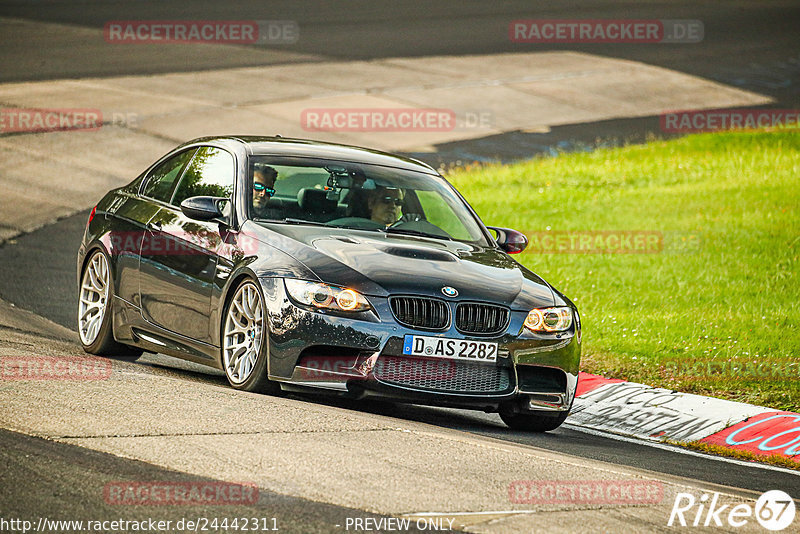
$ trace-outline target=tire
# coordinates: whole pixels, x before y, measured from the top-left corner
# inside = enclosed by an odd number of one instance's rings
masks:
[[[242,281],[237,287],[226,305],[221,324],[221,362],[228,382],[233,388],[244,391],[277,394],[281,392],[279,385],[269,380],[267,376],[267,322],[263,295],[258,284],[249,278]]]
[[[553,412],[537,412],[510,414],[500,411],[500,416],[504,423],[512,429],[517,430],[533,432],[543,432],[555,430],[566,420],[569,412],[562,412],[557,415],[549,415]]]
[[[79,288],[78,311],[78,328],[80,341],[84,351],[91,354],[123,358],[129,360],[135,360],[142,355],[143,350],[116,342],[113,336],[112,315],[110,311],[114,293],[109,260],[104,252],[96,249],[85,263],[81,275],[81,283]]]

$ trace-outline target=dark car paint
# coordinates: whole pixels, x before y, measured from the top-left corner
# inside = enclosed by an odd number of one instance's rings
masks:
[[[334,230],[323,227],[261,223],[270,233],[263,233],[280,248],[293,251],[292,255],[312,270],[325,282],[335,283],[339,280],[348,280],[349,285],[365,295],[387,296],[391,294],[416,294],[441,297],[440,287],[447,285],[457,288],[462,299],[500,303],[527,312],[532,308],[554,306],[554,296],[550,288],[541,278],[524,268],[499,249],[479,247],[460,242],[363,230]]]
[[[580,352],[579,322],[562,334],[534,334],[521,326],[529,309],[557,305],[576,306],[536,275],[520,265],[497,247],[481,247],[459,242],[357,230],[259,223],[245,219],[247,155],[290,155],[375,164],[423,172],[444,181],[432,168],[415,161],[363,149],[271,138],[207,138],[187,143],[167,154],[128,185],[108,193],[97,205],[95,216],[88,225],[78,256],[78,276],[90,249],[102,249],[109,257],[113,274],[115,297],[112,308],[114,331],[116,340],[220,368],[220,323],[228,295],[244,276],[259,280],[269,314],[268,371],[271,378],[287,380],[308,342],[298,338],[313,333],[313,346],[332,347],[343,344],[365,354],[381,351],[396,352],[405,333],[428,334],[395,324],[387,299],[390,294],[440,295],[442,285],[453,285],[460,293],[460,300],[480,300],[508,306],[512,310],[510,323],[505,333],[492,339],[502,345],[507,360],[499,359],[497,365],[536,365],[560,368],[567,374],[574,395]],[[177,207],[140,196],[144,176],[164,160],[187,147],[203,145],[221,147],[235,156],[237,172],[233,195],[235,208],[228,219],[203,222],[189,219]],[[302,309],[289,301],[282,278],[308,279],[348,285],[366,295],[376,312],[352,317]],[[193,255],[138,255],[129,243],[120,243],[119,235],[138,237],[145,243],[156,233],[153,222],[161,221],[161,232],[180,232]],[[363,389],[408,399],[440,399],[444,405],[494,405],[502,399],[464,399],[457,396],[402,391],[366,381]],[[445,336],[465,338],[451,325]],[[491,239],[488,230],[481,224],[482,231]]]

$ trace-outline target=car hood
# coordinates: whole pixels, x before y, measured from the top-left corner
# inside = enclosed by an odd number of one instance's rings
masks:
[[[280,224],[263,224],[278,235],[268,239],[276,246],[301,262],[325,282],[349,286],[367,295],[412,294],[443,297],[442,288],[448,286],[456,289],[460,300],[476,300],[502,303],[518,309],[554,305],[554,293],[548,284],[498,249],[474,246],[461,242],[369,231]]]

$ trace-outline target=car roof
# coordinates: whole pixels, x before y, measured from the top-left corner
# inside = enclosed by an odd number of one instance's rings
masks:
[[[263,136],[216,136],[195,139],[183,145],[212,142],[223,143],[237,142],[245,145],[252,155],[261,156],[273,155],[318,158],[379,165],[416,171],[439,176],[438,172],[430,166],[418,160],[367,148],[324,142],[304,139]]]

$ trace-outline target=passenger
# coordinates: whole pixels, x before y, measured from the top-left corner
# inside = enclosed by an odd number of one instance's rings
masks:
[[[278,173],[274,168],[264,165],[255,167],[253,175],[253,195],[252,199],[254,216],[260,218],[268,218],[269,212],[269,203],[270,199],[275,193],[274,185],[277,178]]]

